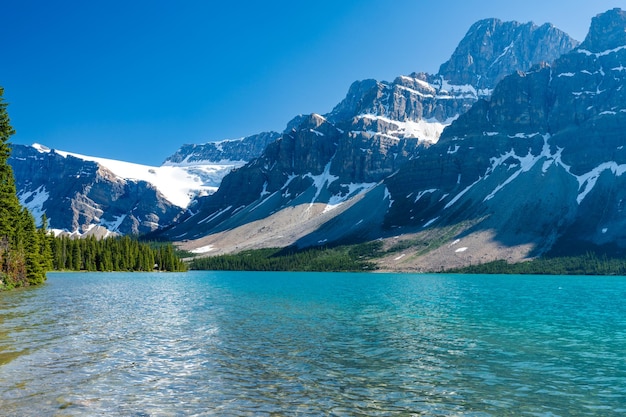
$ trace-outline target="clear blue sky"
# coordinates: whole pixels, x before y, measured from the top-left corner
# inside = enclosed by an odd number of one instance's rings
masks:
[[[231,1],[195,0],[165,1],[5,0],[2,6],[0,77],[16,134],[11,142],[27,144],[37,142],[57,149],[147,164],[158,165],[184,143],[198,143],[244,136],[268,130],[281,130],[293,116],[303,113],[327,113],[344,97],[351,82],[360,79],[393,80],[396,76],[416,71],[437,72],[439,65],[447,60],[472,23],[489,17],[541,24],[549,21],[582,42],[593,16],[614,7],[626,8],[626,0],[509,1],[497,0],[299,0]]]

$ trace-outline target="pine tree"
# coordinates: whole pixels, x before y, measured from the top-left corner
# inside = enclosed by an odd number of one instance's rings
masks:
[[[52,249],[53,235],[47,231],[48,223],[47,217],[44,212],[42,219],[42,225],[40,229],[38,229],[40,249],[39,250],[41,256],[42,266],[45,271],[49,271],[53,270],[53,254]]]
[[[16,196],[16,190],[12,168],[8,163],[8,159],[11,151],[8,141],[11,135],[15,133],[10,124],[10,120],[6,111],[7,105],[3,100],[4,89],[0,86],[0,240],[9,242],[14,235],[20,209],[19,201]]]
[[[45,279],[45,273],[43,257],[41,255],[41,249],[40,236],[37,232],[33,218],[28,209],[22,209],[21,230],[23,236],[20,245],[24,252],[26,271],[26,278],[29,285],[34,285],[42,283]]]

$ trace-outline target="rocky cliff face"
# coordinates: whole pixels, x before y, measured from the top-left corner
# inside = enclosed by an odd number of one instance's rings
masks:
[[[578,42],[550,24],[538,27],[531,23],[503,22],[497,19],[485,19],[474,24],[469,30],[447,62],[442,64],[437,74],[417,73],[399,77],[390,83],[373,80],[357,81],[351,86],[345,99],[327,116],[330,121],[338,124],[364,115],[377,116],[402,122],[409,121],[437,122],[445,125],[466,111],[480,98],[489,97],[496,84],[506,76],[516,71],[526,71],[536,64],[553,62],[557,58],[577,46]],[[439,135],[430,135],[407,135],[435,142]]]
[[[312,232],[302,224],[320,225],[315,220],[325,216],[331,218],[347,209],[358,200],[379,208],[389,209],[389,192],[378,183],[398,172],[406,162],[422,159],[422,153],[437,143],[444,128],[466,111],[482,96],[488,96],[492,85],[476,78],[473,84],[454,84],[444,77],[457,71],[451,67],[445,73],[434,75],[419,73],[398,77],[392,83],[369,80],[356,82],[351,86],[345,99],[326,115],[299,116],[288,125],[288,129],[257,158],[226,176],[216,194],[198,200],[191,208],[194,215],[167,231],[169,237],[177,239],[194,239],[210,234],[223,233],[258,222],[262,223],[285,212],[296,210],[300,220],[298,226],[317,237],[308,239],[309,243],[328,241],[329,231]],[[514,31],[504,40],[531,43],[537,49],[532,57],[553,60],[576,44],[568,36],[550,27],[542,31],[529,24],[522,30],[519,24],[505,25],[494,21],[483,21],[499,29],[483,33],[483,39],[502,36],[507,29]],[[477,52],[477,58],[482,64],[471,70],[476,71],[486,67],[498,67],[501,71],[526,69],[527,61],[523,59],[504,59],[507,45],[493,38],[487,57]],[[360,227],[345,233],[336,233],[342,239],[348,234],[363,236],[363,227],[367,236],[380,229],[362,220]],[[369,220],[382,222],[382,216],[378,214]],[[378,202],[365,196],[369,194],[379,196]],[[477,29],[467,34],[473,39]],[[545,45],[541,42],[556,42],[556,44]]]
[[[544,62],[549,64],[556,58],[577,46],[578,42],[550,24],[545,24],[539,27],[532,23],[504,22],[497,19],[485,19],[474,24],[469,30],[454,52],[450,60],[441,65],[438,76],[447,83],[453,85],[466,85],[473,86],[481,97],[487,96],[497,83],[506,76],[518,70],[527,71],[531,66]]]

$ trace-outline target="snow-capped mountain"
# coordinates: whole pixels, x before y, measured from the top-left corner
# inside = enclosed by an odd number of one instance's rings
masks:
[[[38,223],[45,212],[51,229],[76,235],[92,234],[105,235],[109,233],[126,234],[147,233],[171,224],[187,207],[191,201],[199,196],[208,195],[217,189],[223,177],[234,168],[242,166],[246,161],[239,158],[233,162],[221,157],[217,162],[209,160],[195,160],[190,156],[179,162],[174,162],[171,158],[161,166],[149,166],[49,149],[42,145],[36,144],[32,146],[14,145],[9,162],[13,168],[20,202],[32,211]],[[175,155],[183,155],[180,149]]]
[[[519,70],[523,71],[540,62],[550,62],[577,46],[578,42],[550,24],[545,24],[539,27],[531,23],[506,22],[496,19],[485,19],[473,24],[448,61],[441,65],[438,74],[413,73],[408,76],[399,76],[392,82],[371,80],[357,81],[351,86],[345,99],[334,108],[326,117],[335,124],[355,123],[354,118],[369,126],[378,120],[383,125],[378,133],[387,134],[395,138],[417,138],[435,144],[444,127],[465,112],[480,98],[488,98],[498,82],[507,75]]]
[[[299,245],[307,246],[340,240],[378,238],[386,233],[382,229],[391,196],[388,189],[380,182],[395,175],[408,162],[421,160],[423,154],[436,147],[444,128],[452,123],[482,98],[488,98],[499,76],[495,75],[483,78],[493,80],[493,85],[478,76],[464,84],[448,78],[452,70],[444,70],[435,75],[420,73],[397,77],[393,82],[370,80],[356,82],[351,86],[345,99],[326,115],[297,116],[280,137],[266,148],[262,155],[225,177],[217,192],[205,198],[200,198],[193,207],[193,215],[166,231],[169,238],[186,241],[185,247],[191,249],[210,248],[213,253],[229,252],[251,247]],[[527,70],[534,63],[524,59],[517,44],[536,45],[531,57],[551,61],[578,44],[562,32],[548,25],[541,28],[531,25],[507,24],[491,19],[473,26],[467,36],[473,38],[482,33],[481,40],[490,46],[478,50],[467,62],[489,62],[488,68],[501,66],[503,72]],[[450,60],[457,62],[459,54],[467,57],[467,51],[459,46]],[[339,223],[332,221],[347,215],[359,217]]]

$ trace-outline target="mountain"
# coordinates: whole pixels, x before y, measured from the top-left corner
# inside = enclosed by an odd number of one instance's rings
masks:
[[[474,109],[492,101],[505,74],[526,71],[536,64],[553,61],[576,46],[576,41],[550,25],[538,26],[487,19],[472,26],[449,60],[434,75],[416,72],[389,82],[372,80],[357,81],[349,89],[345,98],[327,114],[300,115],[294,118],[282,133],[264,133],[240,140],[183,146],[159,167],[149,167],[47,149],[41,146],[25,147],[14,153],[12,161],[22,202],[39,214],[45,212],[53,228],[79,234],[94,233],[143,233],[158,230],[158,236],[180,241],[183,247],[199,253],[224,253],[259,247],[311,246],[338,242],[383,239],[386,245],[393,245],[424,229],[437,238],[433,222],[420,224],[396,210],[403,203],[401,187],[406,187],[406,195],[428,191],[411,189],[434,178],[423,177],[414,183],[393,182],[406,176],[404,167],[429,160],[442,149],[448,131],[454,131]]]
[[[384,215],[383,229],[411,231],[404,239],[416,242],[439,240],[440,244],[433,250],[418,257],[415,249],[385,259],[389,268],[437,270],[444,267],[465,265],[497,259],[516,261],[546,253],[569,254],[593,250],[619,254],[626,245],[624,206],[626,199],[626,129],[626,13],[618,8],[593,18],[589,34],[579,47],[557,59],[552,65],[539,65],[526,72],[517,72],[505,78],[496,86],[490,99],[480,101],[445,130],[437,144],[406,164],[393,176],[383,181],[392,202]]]
[[[191,207],[190,216],[166,230],[165,235],[171,239],[185,240],[183,246],[199,253],[226,253],[246,248],[296,245],[302,247],[337,241],[375,239],[390,232],[384,228],[392,197],[384,181],[397,175],[405,164],[417,162],[436,151],[442,132],[481,99],[488,98],[502,74],[529,69],[533,63],[550,62],[572,49],[578,43],[550,25],[539,27],[488,19],[473,26],[450,59],[436,75],[417,73],[396,78],[393,82],[370,80],[354,82],[345,99],[326,115],[302,115],[292,120],[279,139],[269,145],[259,157],[224,177],[219,189],[212,195],[200,198]],[[455,78],[463,57],[468,64],[465,74],[476,73],[477,77]],[[467,47],[478,38],[488,46],[474,50]],[[483,77],[475,71],[492,70]]]
[[[185,212],[190,203],[199,196],[207,195],[216,191],[225,175],[260,154],[267,144],[276,139],[280,134],[273,132],[265,132],[244,138],[196,145],[184,145],[164,161],[162,166],[148,166],[54,150],[38,144],[31,146],[13,145],[9,163],[13,169],[20,202],[32,212],[40,225],[44,212],[48,219],[49,227],[57,233],[67,233],[77,236],[90,235],[105,236],[111,234],[146,234],[170,225]]]
[[[45,212],[51,229],[80,235],[85,234],[105,235],[110,232],[119,233],[138,233],[154,230],[163,224],[169,224],[178,216],[181,210],[174,202],[182,201],[185,196],[172,193],[169,200],[149,182],[138,180],[127,180],[117,175],[103,163],[67,153],[48,149],[40,145],[29,146],[13,145],[9,162],[13,169],[20,202],[30,209],[37,221],[41,223],[41,217]],[[129,168],[133,165],[114,161]],[[139,166],[134,166],[135,171],[139,172]],[[145,175],[150,174],[146,166]]]

